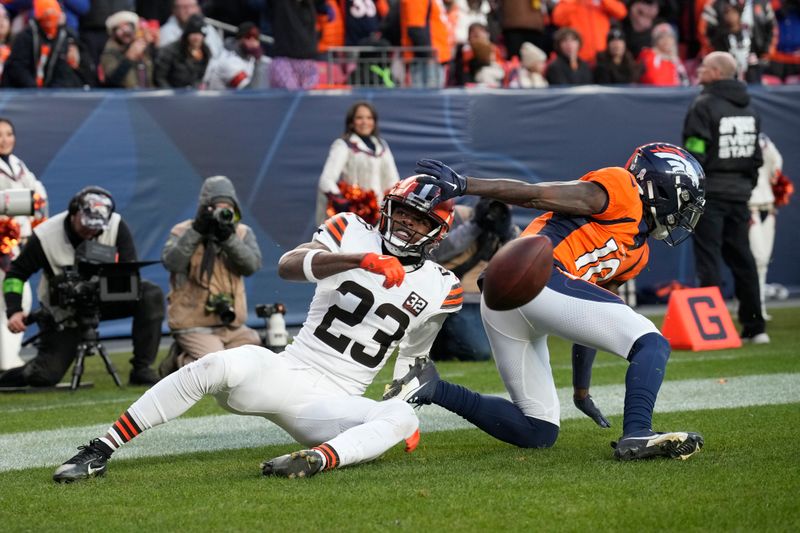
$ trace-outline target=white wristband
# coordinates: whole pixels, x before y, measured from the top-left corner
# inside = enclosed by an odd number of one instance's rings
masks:
[[[304,258],[303,263],[303,272],[307,280],[311,282],[316,282],[321,281],[313,275],[312,266],[312,261],[314,256],[324,251],[320,249],[312,249],[307,252]]]

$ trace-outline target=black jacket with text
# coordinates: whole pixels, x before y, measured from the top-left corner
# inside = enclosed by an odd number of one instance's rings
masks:
[[[747,201],[756,182],[759,168],[763,161],[758,139],[760,128],[760,117],[750,105],[750,99],[745,85],[736,79],[716,81],[706,86],[693,102],[685,118],[683,133],[684,144],[703,166],[706,176],[706,197],[735,201]]]

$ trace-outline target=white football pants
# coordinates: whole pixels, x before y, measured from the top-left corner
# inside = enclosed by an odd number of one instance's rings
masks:
[[[492,311],[481,300],[481,315],[492,349],[496,365],[513,402],[526,415],[560,426],[560,407],[550,365],[547,337],[552,334],[580,344],[609,352],[626,358],[636,340],[645,334],[659,331],[652,322],[629,307],[616,295],[589,282],[571,277],[554,268],[551,279],[539,295],[524,306],[510,311]]]
[[[213,395],[221,407],[236,414],[261,416],[277,424],[304,446],[310,447],[326,442],[338,453],[340,466],[372,460],[413,434],[418,428],[418,420],[412,407],[399,399],[378,402],[361,396],[349,395],[321,372],[282,353],[278,354],[259,346],[248,345],[207,355],[162,379],[130,407],[129,412],[147,429],[178,417],[207,394]]]

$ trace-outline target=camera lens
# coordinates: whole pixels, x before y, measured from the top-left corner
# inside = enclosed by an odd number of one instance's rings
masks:
[[[213,215],[215,219],[219,222],[224,223],[229,223],[233,222],[234,216],[234,211],[231,209],[222,207],[214,210]]]

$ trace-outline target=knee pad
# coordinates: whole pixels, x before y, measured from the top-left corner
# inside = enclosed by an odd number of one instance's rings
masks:
[[[419,428],[419,421],[411,405],[399,399],[389,400],[378,402],[378,406],[380,409],[375,418],[380,418],[390,423],[398,428],[398,433],[404,438],[406,438],[414,433]]]
[[[671,352],[671,348],[666,338],[659,333],[648,333],[636,340],[629,353],[627,359],[631,363],[637,355],[643,352],[647,352],[664,364],[666,364]]]
[[[526,417],[530,426],[530,430],[524,440],[517,445],[523,448],[548,448],[553,446],[557,439],[559,432],[559,426],[546,421],[530,417]]]

